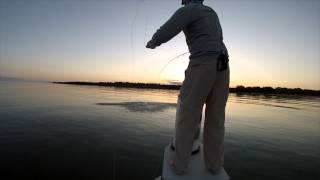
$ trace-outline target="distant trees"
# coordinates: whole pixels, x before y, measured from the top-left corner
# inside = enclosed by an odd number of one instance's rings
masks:
[[[260,87],[256,86],[252,87],[246,87],[242,85],[239,85],[234,88],[230,88],[229,91],[233,93],[251,93],[272,94],[278,94],[299,95],[303,95],[320,96],[320,90],[312,90],[297,88],[287,88],[279,87],[275,88],[269,87]],[[120,82],[53,82],[56,83],[60,84],[81,85],[97,86],[116,87],[133,88],[154,89],[160,89],[179,90],[181,86],[182,85],[171,85],[152,83],[142,83]]]
[[[307,95],[320,96],[320,91],[318,90],[312,90],[297,88],[288,88],[278,87],[274,88],[270,87],[256,87],[258,86],[252,87],[245,87],[241,85],[240,85],[235,88],[230,88],[230,92],[241,93],[254,93],[273,94],[280,94],[299,95]]]
[[[134,88],[151,89],[164,89],[175,90],[179,90],[181,86],[179,85],[169,85],[153,83],[140,83],[122,82],[52,82],[55,83],[60,84],[79,85],[97,86],[114,87]]]

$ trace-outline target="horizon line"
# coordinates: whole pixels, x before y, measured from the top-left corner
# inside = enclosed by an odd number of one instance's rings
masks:
[[[44,80],[25,78],[18,77],[2,76],[0,74],[0,81],[6,81],[25,82],[30,82],[49,83],[65,83],[69,82],[88,83],[130,83],[135,84],[133,83],[150,84],[169,85],[181,85],[183,81],[171,80],[166,80],[165,83],[159,82],[149,82],[133,81],[135,82],[127,81],[81,81],[75,80],[77,81],[72,80],[64,81],[48,80]],[[307,90],[320,91],[320,89],[315,89],[296,87],[291,87],[293,88],[282,86],[270,86],[250,85],[245,85],[247,86],[240,84],[236,85],[229,88],[235,88],[239,86],[250,87],[255,88],[253,87],[258,87],[262,88],[265,87],[278,88],[297,89]]]

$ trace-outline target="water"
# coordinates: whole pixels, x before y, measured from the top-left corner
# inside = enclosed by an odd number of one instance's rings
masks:
[[[97,87],[63,85],[44,83],[32,83],[0,82],[0,160],[1,164],[0,179],[60,179],[64,178],[75,179],[129,179],[152,180],[161,173],[163,149],[171,140],[173,132],[176,102],[178,91],[162,90],[151,90]],[[225,150],[225,168],[232,179],[249,180],[302,180],[320,180],[320,99],[315,97],[289,96],[240,95],[230,94],[227,108]]]

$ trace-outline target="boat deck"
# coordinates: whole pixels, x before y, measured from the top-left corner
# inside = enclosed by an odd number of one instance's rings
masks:
[[[156,180],[228,180],[230,179],[228,175],[224,169],[218,174],[214,175],[206,171],[203,159],[203,152],[202,143],[200,153],[199,153],[195,155],[191,156],[188,173],[186,175],[180,176],[176,175],[171,169],[169,165],[169,162],[171,155],[173,152],[170,147],[170,145],[166,146],[164,153],[162,176],[157,178]]]

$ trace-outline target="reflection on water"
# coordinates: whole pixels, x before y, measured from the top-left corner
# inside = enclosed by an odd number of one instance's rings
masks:
[[[275,107],[280,108],[285,108],[298,110],[310,108],[320,108],[320,100],[318,97],[306,96],[282,95],[266,95],[252,94],[248,95],[242,94],[231,94],[228,102],[233,102],[243,104],[249,104],[267,106]],[[175,108],[177,104],[175,103],[151,102],[120,102],[110,103],[106,102],[104,103],[96,103],[96,105],[109,106],[121,106],[132,112],[156,112],[165,111],[166,109]]]
[[[163,149],[171,140],[173,135],[176,103],[178,91],[95,87],[85,86],[76,86],[40,83],[20,83],[0,82],[0,161],[3,165],[0,175],[0,179],[60,179],[64,178],[75,179],[130,179],[151,180],[160,174],[162,161]],[[225,164],[225,168],[233,179],[254,180],[298,180],[302,179],[311,180],[320,179],[318,168],[320,164],[320,102],[318,97],[298,96],[260,95],[254,94],[248,95],[230,94],[226,111]]]
[[[162,112],[170,108],[175,108],[177,104],[175,103],[168,103],[150,102],[121,102],[119,103],[96,103],[97,105],[110,106],[120,106],[124,107],[128,110],[132,112]]]
[[[230,98],[229,97],[229,101],[234,102],[248,104],[271,106],[277,107],[297,109],[297,110],[301,108],[320,108],[320,99],[319,97],[307,96],[285,95],[271,95],[265,94],[267,95],[255,94],[249,94],[251,95],[245,94],[236,94]]]

